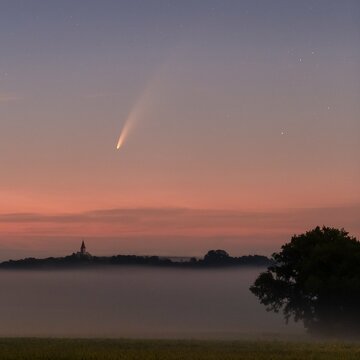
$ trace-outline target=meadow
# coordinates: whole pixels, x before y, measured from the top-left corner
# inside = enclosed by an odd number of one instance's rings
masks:
[[[235,359],[261,360],[282,359],[292,360],[301,359],[322,359],[326,360],[337,359],[360,359],[360,343],[334,342],[313,342],[259,341],[246,340],[232,341],[180,340],[136,340],[114,339],[64,339],[20,338],[2,338],[0,342],[0,360],[23,360],[27,359],[36,360],[88,360],[133,360],[137,359],[152,360],[207,359],[219,360],[224,359],[228,360]]]

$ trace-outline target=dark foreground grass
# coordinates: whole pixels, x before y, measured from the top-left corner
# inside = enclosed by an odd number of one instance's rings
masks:
[[[212,359],[216,360],[227,359],[262,359],[266,360],[277,359],[322,359],[326,360],[355,359],[360,359],[360,343],[322,342],[293,342],[271,341],[229,341],[147,340],[61,339],[0,339],[0,360],[21,360],[66,360],[70,359],[79,360],[108,360],[121,359],[128,360],[132,359],[157,360],[194,359]]]

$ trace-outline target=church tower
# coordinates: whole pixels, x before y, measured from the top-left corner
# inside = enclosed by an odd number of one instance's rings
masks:
[[[86,247],[84,241],[82,241],[81,248],[80,247],[80,252],[83,256],[84,255],[88,252],[86,252]]]
[[[92,255],[87,251],[86,246],[84,241],[83,239],[80,247],[80,251],[76,251],[78,252],[72,254],[72,256],[74,256],[79,259],[91,259],[92,257]]]

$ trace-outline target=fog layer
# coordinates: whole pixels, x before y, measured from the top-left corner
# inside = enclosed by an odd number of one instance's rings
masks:
[[[180,338],[199,337],[235,337],[246,334],[301,334],[305,332],[300,324],[285,324],[281,315],[266,312],[264,308],[248,290],[249,286],[256,277],[260,270],[248,269],[206,270],[190,270],[139,268],[117,268],[115,269],[67,271],[0,271],[0,278],[2,293],[0,299],[0,336],[50,336],[139,337],[176,337]]]

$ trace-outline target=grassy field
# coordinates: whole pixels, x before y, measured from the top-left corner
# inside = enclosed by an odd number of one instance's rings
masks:
[[[251,359],[322,359],[326,360],[353,359],[360,359],[360,343],[320,342],[298,342],[264,341],[197,341],[184,340],[180,341],[172,340],[137,340],[53,339],[0,339],[0,359],[33,360],[54,360],[61,359],[88,360],[139,359],[151,360],[200,359]]]

